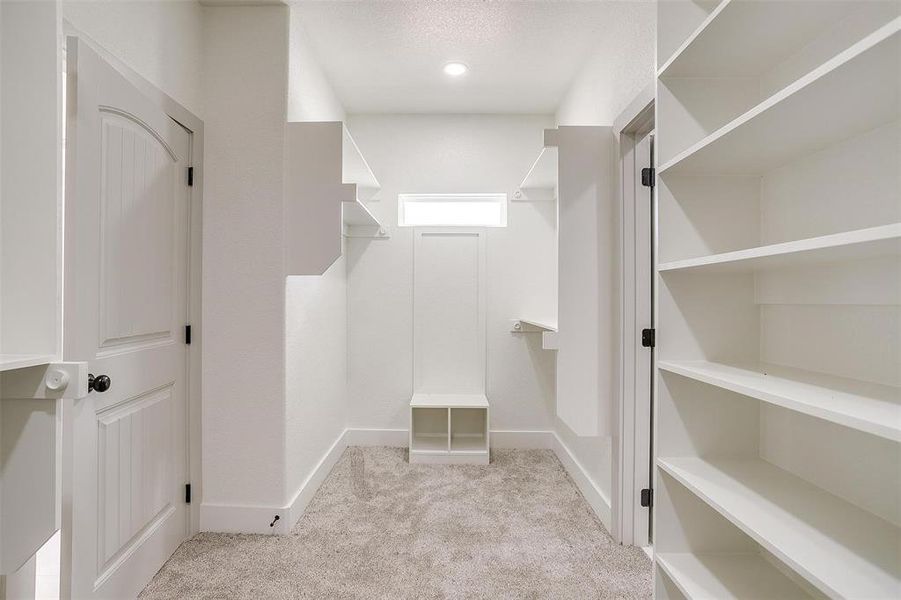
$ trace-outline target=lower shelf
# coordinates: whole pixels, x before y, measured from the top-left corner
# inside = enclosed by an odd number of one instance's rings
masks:
[[[48,364],[57,360],[56,355],[36,354],[0,354],[0,372],[10,370]]]
[[[709,459],[683,457],[658,459],[659,468],[680,483],[806,580],[829,597],[901,598],[901,567],[897,560],[901,530],[892,524],[799,478],[760,459]]]
[[[656,564],[672,581],[685,597],[691,600],[703,599],[720,600],[780,599],[784,600],[807,599],[812,598],[759,554],[711,554],[665,553],[656,555]]]

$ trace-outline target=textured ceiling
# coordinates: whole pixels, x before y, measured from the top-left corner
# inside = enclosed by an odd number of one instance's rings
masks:
[[[302,0],[292,3],[300,17],[316,58],[349,113],[376,112],[409,113],[435,112],[456,113],[554,113],[573,79],[597,47],[614,48],[631,33],[635,19],[646,19],[651,12],[646,1],[533,2],[511,1],[391,1],[311,2]],[[441,71],[447,61],[462,61],[470,67],[468,75],[452,80]]]

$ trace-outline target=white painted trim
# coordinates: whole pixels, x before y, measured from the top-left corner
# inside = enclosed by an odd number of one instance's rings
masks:
[[[557,457],[599,519],[609,533],[611,527],[611,505],[610,500],[597,484],[592,480],[587,471],[563,442],[555,432],[553,449]]]
[[[491,447],[498,449],[554,449],[554,435],[553,431],[545,430],[529,431],[511,430],[490,430]]]
[[[284,506],[202,504],[200,511],[200,531],[267,534],[289,534],[318,489],[340,458],[347,446],[348,430],[345,429],[336,439],[298,489],[289,503]],[[280,518],[273,527],[269,526],[276,514]]]
[[[408,429],[381,429],[359,428],[348,428],[345,432],[345,436],[346,446],[377,447],[401,447],[405,448],[409,446]]]
[[[336,439],[298,489],[290,503],[284,506],[200,504],[200,531],[285,535],[290,533],[308,505],[347,447],[353,446],[374,447],[381,446],[406,448],[408,444],[408,429],[397,429],[346,428]],[[590,479],[586,471],[563,444],[553,431],[543,430],[491,430],[492,447],[508,449],[549,449],[553,450],[588,502],[609,530],[610,502]],[[277,514],[280,520],[272,527],[268,525]]]

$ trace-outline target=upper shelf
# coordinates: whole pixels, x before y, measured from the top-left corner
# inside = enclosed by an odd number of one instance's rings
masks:
[[[733,77],[756,76],[769,70],[793,54],[806,43],[837,22],[855,8],[851,2],[784,2],[723,0],[677,50],[658,70],[658,77]]]
[[[442,394],[414,393],[410,402],[410,406],[414,408],[430,408],[434,407],[447,408],[488,408],[489,404],[487,398],[484,394]]]
[[[795,411],[895,441],[901,441],[901,389],[894,387],[768,364],[741,366],[703,361],[670,361],[662,360],[657,362],[660,369],[754,398]]]
[[[901,567],[897,562],[900,531],[898,527],[787,472],[758,459],[711,459],[680,457],[658,459],[658,466],[829,597],[838,598],[896,598],[901,587]]]
[[[702,268],[708,272],[732,272],[751,271],[764,268],[782,268],[816,264],[826,264],[858,259],[901,255],[901,222],[875,227],[724,253],[662,263],[658,265],[658,272],[667,272]]]
[[[342,156],[342,175],[343,183],[349,183],[356,184],[358,189],[358,195],[366,199],[371,198],[381,187],[375,176],[350,133],[346,125],[343,125]]]
[[[898,119],[901,114],[901,34],[901,16],[871,34],[819,67],[660,166],[659,174],[758,175],[834,143]],[[746,4],[779,5],[783,3],[740,3]]]

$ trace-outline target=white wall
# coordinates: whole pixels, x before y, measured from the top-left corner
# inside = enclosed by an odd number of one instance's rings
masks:
[[[205,188],[204,192],[203,421],[203,507],[201,527],[209,526],[210,505],[281,506],[286,496],[285,467],[285,380],[284,357],[285,331],[283,253],[283,189],[284,124],[287,116],[288,10],[287,6],[259,6],[251,7],[204,7],[204,12]]]
[[[319,462],[343,432],[347,418],[347,282],[345,260],[342,255],[322,276],[287,277],[285,290],[286,432],[286,461],[287,475],[285,504],[290,504]],[[288,121],[331,121],[344,119],[344,110],[312,56],[298,12],[292,9],[289,38]]]
[[[612,125],[614,120],[638,92],[654,81],[656,32],[656,3],[651,1],[635,1],[618,7],[621,20],[616,26],[626,28],[617,37],[600,36],[601,42],[581,69],[561,102],[556,114],[556,120],[558,125]]]
[[[203,117],[203,107],[201,83],[203,10],[198,3],[191,1],[164,2],[159,0],[122,2],[110,0],[63,0],[63,18],[145,78],[196,115]]]
[[[629,33],[614,40],[604,38],[582,68],[565,95],[555,115],[557,125],[591,125],[610,126],[638,93],[653,82],[655,73],[656,2],[634,2],[628,6],[619,7],[624,11],[621,26],[631,29]],[[582,437],[575,435],[565,423],[556,418],[555,430],[559,438],[585,470],[591,480],[601,491],[609,502],[612,489],[612,439],[608,436]]]
[[[554,125],[551,116],[444,115],[353,115],[348,122],[352,133],[383,188],[369,208],[390,229],[390,240],[350,239],[347,245],[350,428],[407,429],[408,405],[412,392],[413,228],[397,228],[397,194],[403,192],[513,192],[541,150],[543,129]],[[511,320],[523,317],[543,318],[556,313],[555,203],[509,203],[508,228],[488,228],[486,245],[488,290],[487,301],[488,390],[492,430],[552,430],[554,421],[554,352],[541,350],[541,335],[510,333]]]

